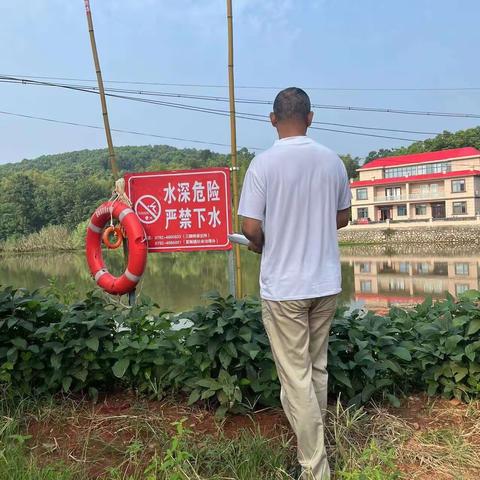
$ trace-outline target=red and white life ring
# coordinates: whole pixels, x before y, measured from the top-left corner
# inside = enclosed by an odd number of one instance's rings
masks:
[[[86,242],[86,254],[90,272],[99,286],[110,294],[121,295],[133,291],[144,273],[147,257],[147,244],[143,227],[133,209],[124,203],[118,201],[103,203],[93,214],[87,229]],[[128,242],[128,257],[127,266],[124,272],[120,277],[116,277],[109,273],[103,259],[101,246],[104,227],[110,222],[112,217],[118,219],[125,231]]]

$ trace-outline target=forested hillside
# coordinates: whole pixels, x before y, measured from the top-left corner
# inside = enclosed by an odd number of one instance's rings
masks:
[[[17,236],[22,236],[35,232],[48,225],[63,225],[72,230],[80,223],[88,219],[99,204],[110,197],[113,186],[113,181],[108,160],[108,153],[106,149],[100,150],[86,150],[46,156],[11,164],[0,165],[0,241]],[[119,167],[122,173],[133,172],[196,168],[229,165],[230,156],[213,152],[209,150],[179,149],[164,145],[133,147],[135,146],[120,147],[116,149]],[[379,157],[471,146],[480,148],[480,127],[452,133],[446,131],[431,139],[414,143],[409,146],[392,149],[383,149],[369,153],[366,162]],[[346,167],[350,178],[355,178],[360,158],[348,155],[341,155]],[[238,156],[241,180],[254,155],[247,150],[241,149]]]
[[[461,130],[453,133],[446,131],[432,138],[421,141],[415,142],[408,146],[390,149],[381,149],[369,153],[365,160],[365,164],[377,158],[400,155],[427,152],[447,149],[467,147],[474,147],[480,150],[480,127],[476,127],[471,129]]]
[[[46,225],[64,225],[72,229],[90,216],[100,203],[110,197],[113,186],[113,180],[108,161],[108,151],[103,150],[88,150],[43,156],[33,160],[24,160],[18,163],[0,165],[0,240],[17,235],[24,235],[37,231]],[[181,149],[163,145],[156,146],[120,147],[116,149],[119,167],[122,173],[174,169],[186,169],[229,165],[229,156],[207,150]],[[238,157],[241,173],[245,171],[253,155],[245,149],[240,151]]]

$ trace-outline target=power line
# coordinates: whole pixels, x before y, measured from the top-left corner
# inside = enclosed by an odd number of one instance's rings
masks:
[[[126,93],[138,95],[160,96],[167,97],[182,98],[199,100],[227,102],[230,100],[226,97],[204,96],[180,93],[149,91],[125,89],[113,88],[106,88],[105,91],[117,93]],[[437,135],[442,132],[425,131],[398,129],[393,129],[382,127],[375,127],[359,125],[317,121],[312,124],[336,126],[366,130],[374,130],[401,133],[408,133],[422,135]],[[78,89],[82,91],[86,89],[98,92],[98,87],[92,86],[86,86],[66,84],[48,84],[48,86],[68,87]],[[271,101],[238,98],[235,103],[242,103],[272,105]],[[11,80],[12,83],[30,84],[29,81],[19,80]],[[10,80],[0,77],[0,82],[5,82],[10,83]],[[43,82],[39,85],[45,85]],[[33,85],[37,85],[36,81]]]
[[[393,92],[397,91],[404,92],[433,92],[480,91],[480,87],[392,87],[388,88],[376,87],[368,87],[364,88],[354,87],[333,87],[307,86],[301,88],[312,90],[342,92]],[[187,87],[204,88],[228,88],[228,85],[224,84],[179,83],[155,82],[123,80],[104,80],[105,83],[118,84],[144,85],[161,86]],[[87,82],[93,82],[94,80],[90,79],[59,77],[24,75],[10,75],[8,76],[44,80],[74,81]],[[235,88],[243,89],[280,90],[287,87],[283,86],[249,85],[240,85]]]
[[[388,113],[410,115],[417,115],[447,117],[458,118],[480,118],[480,114],[468,113],[446,112],[411,110],[392,108],[369,107],[327,104],[320,104],[312,103],[312,108],[337,110],[358,111],[382,113]],[[11,77],[0,74],[0,79],[5,81],[12,80],[16,83],[28,83],[69,89],[83,91],[93,93],[97,93],[95,87],[85,86],[74,86],[66,84],[62,84],[24,79],[16,77]],[[203,100],[212,99],[219,101],[225,101],[225,97],[194,96],[186,94],[168,93],[157,92],[157,94],[172,96],[178,96],[182,95],[186,98],[192,98],[196,97]],[[239,99],[237,103],[249,103],[270,105],[272,101],[251,99]]]
[[[209,145],[225,147],[230,147],[230,145],[222,143],[197,140],[179,137],[172,137],[155,134],[122,129],[118,129],[112,128],[112,131],[120,133],[143,136],[158,138],[170,140],[190,142],[193,143]],[[94,129],[103,130],[103,127],[99,126],[75,122],[59,120],[46,117],[37,116],[4,111],[0,110],[0,114],[5,115],[18,117],[43,121],[58,124],[63,124],[73,126],[89,128]],[[261,147],[245,147],[251,150],[265,150]]]
[[[117,98],[133,101],[152,104],[174,108],[213,114],[223,116],[229,116],[229,111],[226,110],[214,109],[185,104],[148,99],[110,93],[106,93],[107,96]],[[352,135],[372,137],[415,142],[419,139],[401,137],[348,131],[322,127],[309,127],[312,129]],[[31,81],[25,80],[29,83],[51,86],[89,93],[98,94],[98,91],[91,88],[74,86],[62,84],[54,84],[46,82]],[[263,115],[244,112],[238,112],[237,118],[252,120],[260,120],[255,117],[260,117],[268,123],[267,116]],[[22,79],[13,79],[18,81]]]

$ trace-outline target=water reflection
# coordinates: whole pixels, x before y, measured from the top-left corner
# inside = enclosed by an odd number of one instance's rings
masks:
[[[340,296],[340,303],[358,306],[365,304],[368,308],[381,311],[392,305],[408,306],[423,301],[427,295],[442,299],[447,291],[455,296],[469,289],[479,289],[480,253],[462,252],[441,247],[428,251],[422,251],[417,247],[401,251],[369,246],[342,249],[342,263],[343,291]],[[174,311],[185,310],[202,303],[202,294],[216,289],[223,294],[228,294],[227,259],[225,252],[200,252],[175,254],[153,254],[149,256],[147,268],[141,287],[141,293],[148,295],[164,308]],[[83,253],[64,253],[60,254],[31,254],[0,256],[0,284],[33,289],[47,286],[50,278],[56,277],[60,286],[73,283],[79,296],[94,288],[94,283],[90,276]],[[259,257],[244,250],[242,259],[244,292],[258,296]],[[107,252],[107,262],[112,272],[117,274],[122,270],[123,260],[119,252]]]
[[[365,304],[368,308],[376,310],[383,309],[393,305],[409,306],[423,301],[428,296],[439,299],[444,298],[447,292],[456,297],[467,290],[479,288],[479,273],[480,255],[462,254],[448,257],[444,254],[430,255],[367,255],[347,255],[341,257],[353,267],[354,283],[354,300]]]

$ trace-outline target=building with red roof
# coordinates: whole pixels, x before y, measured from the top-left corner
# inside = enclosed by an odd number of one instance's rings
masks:
[[[352,196],[352,217],[355,224],[389,221],[409,221],[472,218],[480,215],[480,151],[472,147],[460,148],[390,157],[376,159],[358,169],[360,179],[351,182]]]

